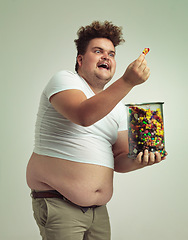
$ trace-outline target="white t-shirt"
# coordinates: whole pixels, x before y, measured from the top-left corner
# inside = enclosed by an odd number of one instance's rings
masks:
[[[35,132],[35,143],[34,152],[41,155],[45,155],[77,162],[93,164],[114,168],[114,159],[112,150],[112,146],[116,141],[118,131],[122,131],[127,129],[127,123],[126,110],[124,105],[122,102],[118,103],[114,109],[106,116],[92,125],[87,127],[81,126],[70,121],[55,110],[49,101],[51,96],[58,92],[70,89],[78,89],[84,92],[87,98],[89,98],[95,95],[85,80],[76,73],[73,73],[69,71],[60,71],[49,81],[42,94],[38,111]]]

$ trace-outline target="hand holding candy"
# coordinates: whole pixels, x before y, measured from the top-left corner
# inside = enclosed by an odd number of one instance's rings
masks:
[[[128,66],[122,78],[124,79],[124,81],[133,87],[140,84],[144,83],[149,77],[150,73],[150,70],[148,66],[147,65],[147,61],[145,60],[145,56],[149,50],[148,50],[149,48],[145,49],[141,55],[133,62]]]

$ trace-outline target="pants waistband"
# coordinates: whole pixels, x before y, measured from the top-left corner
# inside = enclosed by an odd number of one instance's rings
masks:
[[[81,209],[83,213],[87,212],[89,208],[93,208],[93,209],[101,206],[96,205],[88,206],[80,206],[72,202],[65,197],[57,191],[55,190],[39,191],[32,190],[31,195],[31,196],[33,199],[40,198],[59,198],[77,207]]]

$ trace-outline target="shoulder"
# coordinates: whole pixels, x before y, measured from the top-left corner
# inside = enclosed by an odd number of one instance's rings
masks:
[[[50,80],[49,82],[53,82],[58,81],[56,82],[61,81],[59,82],[65,81],[69,81],[71,78],[71,80],[78,79],[79,79],[79,78],[78,74],[67,70],[64,70],[60,71],[55,74],[54,75]]]
[[[46,86],[44,90],[44,94],[49,98],[54,94],[64,90],[75,89],[82,90],[82,83],[77,73],[74,73],[70,71],[64,70],[57,72],[49,81]]]

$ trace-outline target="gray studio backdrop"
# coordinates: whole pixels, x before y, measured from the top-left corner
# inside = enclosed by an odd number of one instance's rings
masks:
[[[123,101],[127,103],[139,102],[164,101],[164,109],[166,148],[169,154],[168,159],[161,164],[126,174],[115,174],[114,185],[114,195],[108,206],[112,229],[112,240],[188,240],[188,210],[187,206],[188,198],[187,184],[188,180],[187,171],[188,164],[187,155],[187,121],[188,117],[187,104],[187,78],[188,34],[187,27],[188,17],[187,13],[188,5],[187,1],[162,0],[102,1],[27,0],[0,0],[0,75],[1,87],[0,100],[1,104],[0,147],[0,240],[39,240],[40,236],[32,215],[30,192],[25,180],[25,171],[28,160],[33,150],[34,128],[41,91],[51,76],[56,72],[62,69],[74,70],[76,54],[74,42],[78,28],[83,25],[89,24],[94,20],[108,20],[123,27],[123,31],[126,42],[117,48],[117,70],[113,81],[122,75],[129,63],[136,59],[145,47],[149,47],[151,51],[146,57],[151,70],[151,76],[145,84],[135,87]]]

